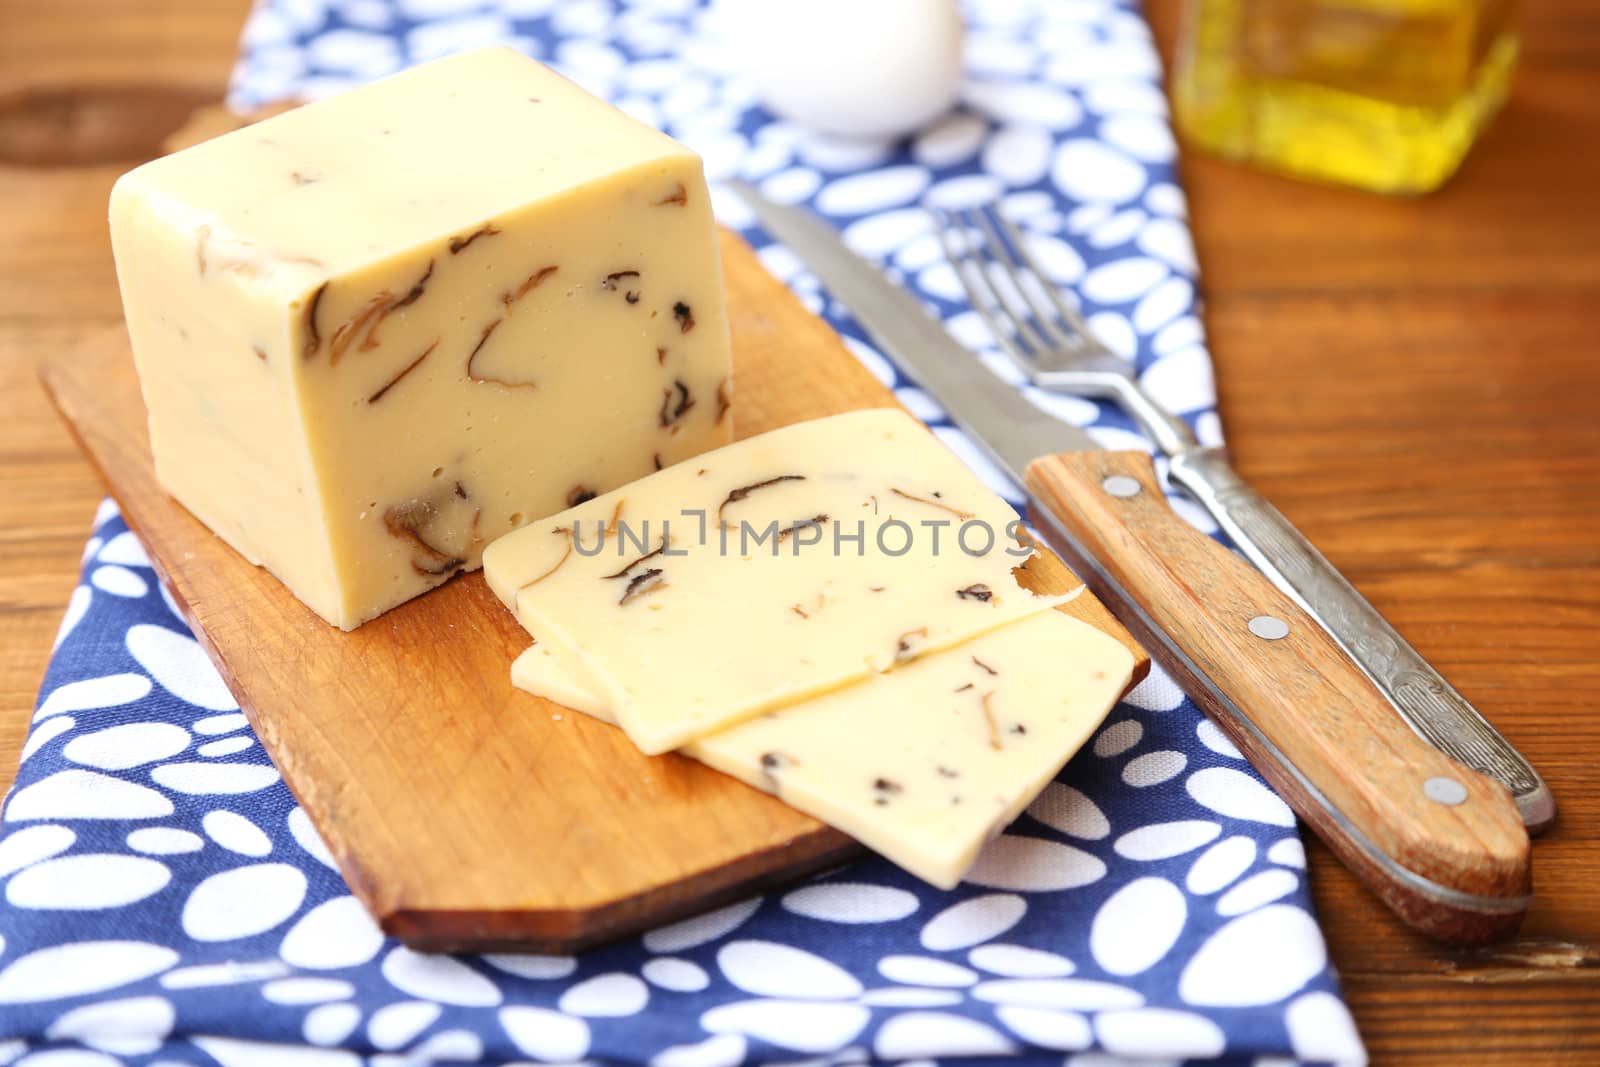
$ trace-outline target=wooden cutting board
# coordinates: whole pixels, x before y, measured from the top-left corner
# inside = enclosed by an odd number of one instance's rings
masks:
[[[346,635],[320,620],[264,570],[253,567],[162,491],[154,477],[140,395],[125,334],[119,329],[44,364],[41,374],[52,398],[146,546],[154,565],[297,798],[328,844],[348,884],[388,933],[419,949],[442,950],[505,948],[570,951],[694,913],[845,860],[860,849],[852,840],[762,793],[680,756],[643,757],[618,730],[511,688],[508,665],[530,640],[476,573],[462,577]],[[735,360],[735,426],[740,438],[806,419],[852,409],[895,405],[894,396],[855,360],[835,333],[770,276],[739,237],[724,232],[722,242]],[[1063,609],[1114,636],[1136,652],[1136,679],[1148,673],[1148,656],[1087,591]],[[1080,583],[1055,557],[1041,552],[1018,574],[1038,592],[1066,591]]]

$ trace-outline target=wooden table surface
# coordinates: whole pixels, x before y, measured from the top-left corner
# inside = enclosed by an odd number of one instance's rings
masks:
[[[1358,1023],[1377,1063],[1600,1063],[1600,597],[1600,62],[1600,12],[1584,0],[1547,0],[1523,6],[1524,58],[1513,98],[1452,185],[1423,200],[1391,200],[1290,182],[1189,155],[1184,161],[1226,430],[1238,465],[1545,774],[1562,808],[1558,824],[1535,844],[1536,902],[1517,940],[1470,953],[1434,946],[1400,928],[1318,845],[1310,850],[1316,899]],[[37,361],[120,317],[103,216],[113,177],[224,86],[247,0],[0,0],[0,546],[0,782],[9,780],[100,490],[35,383]],[[1152,21],[1169,56],[1178,0],[1154,0]]]

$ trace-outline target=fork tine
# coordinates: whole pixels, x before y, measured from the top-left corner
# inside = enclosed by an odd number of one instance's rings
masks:
[[[1052,344],[1074,350],[1081,348],[1084,343],[1084,334],[1063,328],[1059,318],[1052,313],[1051,303],[1058,310],[1062,310],[1061,302],[1051,294],[1052,287],[1045,283],[1036,265],[1026,257],[1020,234],[1007,224],[997,205],[986,205],[972,209],[989,244],[991,254],[1006,273],[1025,307],[1023,314],[1048,346]],[[1001,236],[997,221],[1006,228],[1007,239]],[[1029,272],[1036,284],[1030,287],[1027,283]],[[1018,256],[1024,257],[1026,268],[1018,261]],[[1011,244],[1017,249],[1014,256]]]
[[[1040,287],[1062,319],[1078,334],[1073,340],[1073,344],[1100,347],[1100,343],[1078,309],[1061,297],[1059,287],[1043,282],[1045,275],[1029,250],[1023,236],[1013,223],[996,206],[991,208],[992,213],[1025,266],[1041,283]]]
[[[935,229],[942,248],[973,308],[982,318],[1001,349],[1025,377],[1032,380],[1036,372],[1032,359],[1023,348],[1019,337],[1014,337],[991,308],[999,307],[1014,329],[1019,325],[1003,304],[984,267],[982,258],[972,251],[972,243],[956,212],[936,206],[929,206],[936,224]],[[964,249],[957,249],[956,242],[958,229]]]
[[[977,228],[984,237],[975,243],[975,257],[983,266],[984,280],[995,295],[998,305],[1008,316],[1015,331],[1039,351],[1046,351],[1062,341],[1044,326],[1023,286],[1009,254],[997,237],[980,208],[969,208],[971,218],[968,229]],[[998,284],[994,273],[996,269],[1003,277],[1004,285]],[[959,210],[955,217],[961,218]]]

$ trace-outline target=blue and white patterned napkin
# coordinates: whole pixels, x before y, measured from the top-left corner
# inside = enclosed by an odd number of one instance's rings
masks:
[[[592,1062],[672,1067],[956,1060],[1017,1065],[1222,1058],[1232,1062],[1364,1061],[1363,1048],[1337,991],[1311,906],[1294,818],[1231,746],[1159,671],[1136,691],[955,892],[936,892],[876,857],[577,958],[528,955],[424,957],[382,937],[357,904],[228,693],[158,586],[142,549],[109,502],[97,517],[0,832],[0,1064],[58,1067],[198,1064],[404,1067],[431,1063]],[[830,217],[860,251],[890,262],[1000,374],[1014,378],[961,296],[914,202],[1005,194],[1059,284],[1077,288],[1100,336],[1139,365],[1145,383],[1212,442],[1221,436],[1194,295],[1195,269],[1154,50],[1137,11],[1113,0],[972,0],[963,106],[908,144],[854,144],[808,133],[762,112],[719,44],[719,12],[689,0],[264,0],[249,20],[232,96],[237,105],[330,92],[460,48],[510,41],[699,150],[714,181],[739,175]],[[878,352],[787,250],[771,242],[734,199],[718,195],[720,217],[752,239],[767,266],[843,333],[861,360],[1002,494],[1019,497],[925,393]],[[1148,447],[1121,415],[1090,401],[1027,392],[1039,406],[1119,447]]]

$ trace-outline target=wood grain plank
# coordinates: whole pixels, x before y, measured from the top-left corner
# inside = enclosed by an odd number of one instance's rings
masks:
[[[1577,1021],[1600,1007],[1600,967],[1541,962],[1544,947],[1561,944],[1582,960],[1600,947],[1600,775],[1593,769],[1600,722],[1591,712],[1600,696],[1600,582],[1600,452],[1594,408],[1600,385],[1592,338],[1600,327],[1600,276],[1589,257],[1600,245],[1600,202],[1585,192],[1600,174],[1600,143],[1579,133],[1600,123],[1600,16],[1582,0],[1522,6],[1523,58],[1511,101],[1456,178],[1437,195],[1404,202],[1290,181],[1187,152],[1180,161],[1203,278],[1206,326],[1230,449],[1242,474],[1288,515],[1398,628],[1543,771],[1561,808],[1556,825],[1534,843],[1535,897],[1518,938],[1488,951],[1446,948],[1399,925],[1319,841],[1308,841],[1310,884],[1356,1019],[1375,1064],[1588,1064],[1596,1058]],[[1146,5],[1159,46],[1171,62],[1182,0],[1154,0]],[[1503,962],[1504,983],[1470,982],[1453,975],[1486,957]],[[1520,998],[1517,985],[1542,986],[1555,976],[1569,996]],[[1511,1037],[1495,1033],[1513,1015],[1519,1024]]]
[[[137,384],[121,333],[115,330],[44,366],[47,385],[289,785],[332,850],[346,879],[386,931],[417,947],[436,949],[532,948],[566,952],[715,906],[754,889],[832,865],[858,850],[851,840],[759,791],[686,758],[643,756],[618,730],[511,688],[508,666],[529,640],[478,574],[466,575],[345,635],[320,620],[265,571],[250,565],[162,492],[151,466]],[[894,397],[850,354],[838,337],[770,276],[740,238],[724,232],[722,245],[735,357],[735,427],[740,438],[836,411],[895,405]],[[1122,627],[1087,593],[1061,609],[1115,635],[1136,653],[1142,679],[1149,661]],[[1065,592],[1081,583],[1047,556],[1019,570],[1019,581],[1038,592]]]

